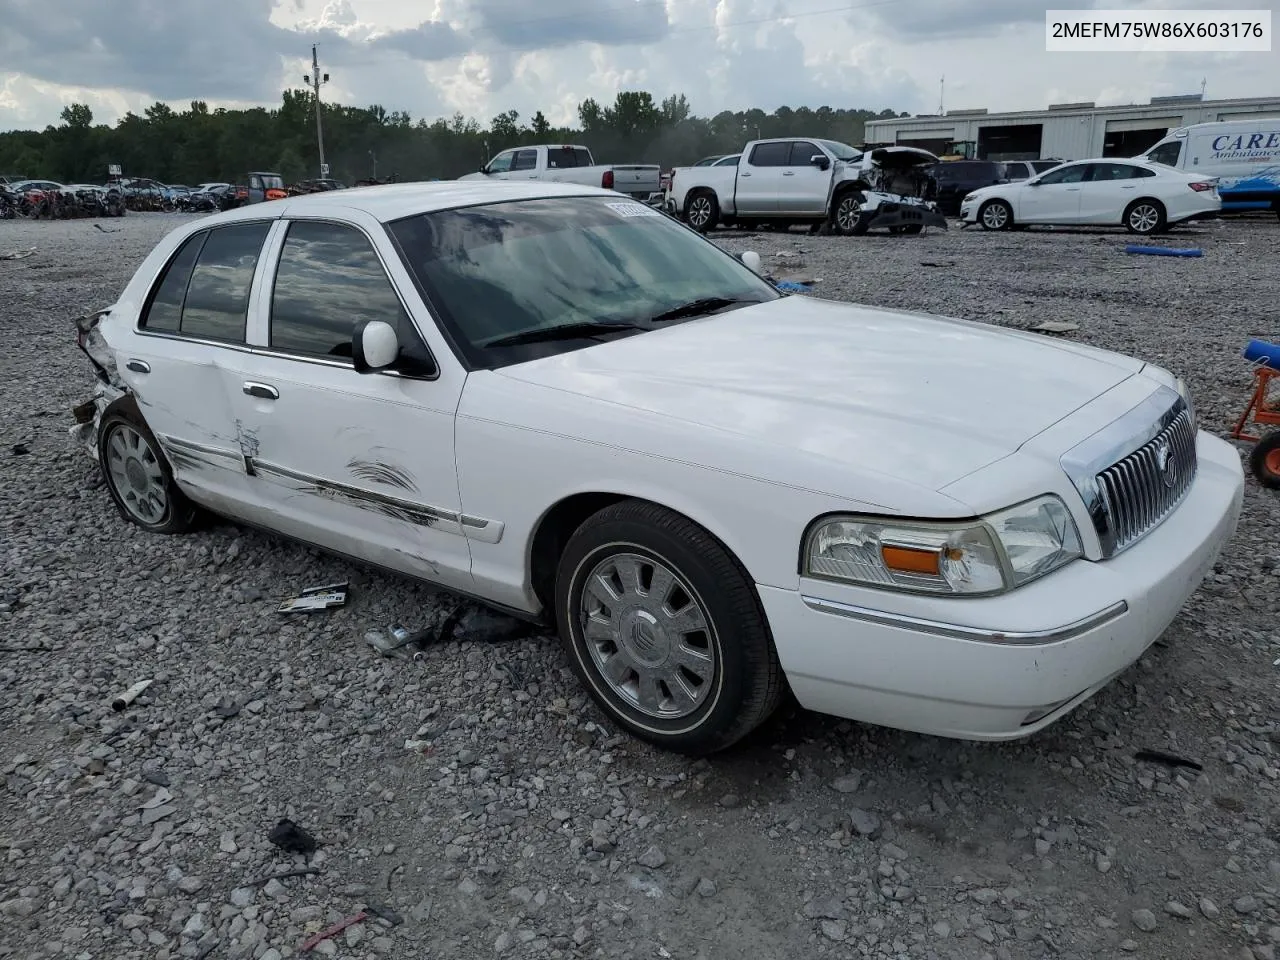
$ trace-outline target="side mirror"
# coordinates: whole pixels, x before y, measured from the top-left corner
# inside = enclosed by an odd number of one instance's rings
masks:
[[[1042,181],[1038,178],[1027,181],[1029,186],[1041,186]]]
[[[370,373],[389,367],[397,359],[399,352],[398,338],[394,327],[383,321],[374,320],[359,323],[354,331],[352,341],[352,355],[355,371],[362,373]]]
[[[758,274],[761,268],[761,259],[758,253],[751,251],[745,251],[739,255],[740,261],[751,270]]]
[[[487,174],[488,170],[488,164],[480,166],[478,172],[482,174]]]
[[[830,161],[829,158],[822,154],[812,155],[810,159],[810,163],[822,170],[828,169],[830,165]]]

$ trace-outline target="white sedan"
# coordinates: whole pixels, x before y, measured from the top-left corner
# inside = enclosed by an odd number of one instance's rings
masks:
[[[966,224],[980,223],[987,230],[1017,229],[1032,225],[1082,225],[1125,226],[1131,233],[1145,235],[1162,232],[1172,225],[1219,214],[1222,209],[1215,178],[1189,174],[1138,160],[1100,159],[1064,163],[1033,179],[983,187],[964,196],[959,217]]]
[[[788,685],[803,706],[845,718],[963,739],[1024,738],[1065,715],[1134,662],[1176,616],[1236,526],[1244,482],[1238,454],[1227,442],[1199,431],[1185,386],[1166,370],[1137,359],[975,323],[782,294],[752,269],[685,226],[611,191],[567,185],[439,182],[310,195],[233,210],[180,226],[155,247],[112,307],[79,323],[81,345],[100,372],[94,398],[77,408],[77,433],[101,464],[109,492],[125,519],[154,534],[182,534],[207,510],[458,591],[555,628],[586,690],[616,724],[666,749],[705,754],[732,744],[769,717]]]

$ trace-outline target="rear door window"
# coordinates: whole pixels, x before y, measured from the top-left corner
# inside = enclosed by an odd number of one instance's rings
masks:
[[[779,167],[787,165],[790,157],[790,142],[784,141],[760,144],[753,148],[750,160],[750,165],[758,167]]]
[[[179,331],[184,335],[240,343],[244,343],[250,289],[260,253],[270,226],[270,221],[256,221],[212,229],[199,253],[187,288]]]
[[[208,231],[200,231],[185,241],[165,269],[140,322],[140,328],[145,330],[175,333],[179,331],[183,306],[188,286],[197,257],[208,235]]]
[[[535,170],[537,165],[537,151],[533,149],[521,149],[515,155],[515,159],[511,166],[512,171],[522,171]]]

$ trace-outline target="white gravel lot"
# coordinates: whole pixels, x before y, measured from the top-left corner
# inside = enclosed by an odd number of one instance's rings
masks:
[[[68,431],[71,407],[89,396],[92,369],[74,345],[73,317],[111,301],[153,243],[180,217],[132,214],[117,221],[0,222],[0,254],[37,245],[34,257],[0,263],[0,303],[8,340],[0,360],[0,556],[0,778],[0,958],[279,960],[298,956],[305,937],[373,903],[396,911],[398,926],[369,917],[306,955],[353,958],[1040,958],[1273,958],[1280,945],[1280,828],[1277,824],[1280,728],[1280,498],[1249,480],[1241,529],[1206,584],[1147,657],[1082,708],[1032,740],[1008,745],[965,744],[850,724],[790,708],[740,747],[707,763],[661,754],[611,729],[579,690],[554,639],[441,644],[417,659],[380,659],[363,636],[394,621],[419,626],[452,601],[436,591],[226,523],[177,539],[149,536],[122,522]],[[1124,256],[1125,234],[1116,231],[934,232],[916,238],[722,235],[719,242],[821,277],[821,295],[1023,327],[1048,319],[1076,321],[1080,340],[1161,362],[1190,381],[1206,428],[1225,434],[1245,400],[1249,373],[1238,353],[1250,336],[1279,340],[1280,227],[1273,218],[1186,227],[1157,242],[1205,248],[1203,260]],[[353,584],[346,608],[289,620],[274,610],[295,589],[346,578]],[[266,834],[288,816],[322,843],[310,857],[277,851]],[[1170,751],[1203,764],[1203,772],[1134,760],[1143,747]],[[109,698],[144,677],[155,682],[128,710],[112,712]],[[264,882],[265,877],[306,866],[319,872]]]

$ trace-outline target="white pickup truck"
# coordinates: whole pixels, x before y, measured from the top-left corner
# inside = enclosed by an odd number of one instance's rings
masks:
[[[823,139],[785,138],[749,141],[735,164],[674,168],[665,203],[667,211],[703,233],[718,225],[741,226],[768,224],[786,227],[800,222],[841,234],[860,235],[873,228],[885,228],[895,233],[918,233],[926,226],[948,227],[945,217],[923,197],[928,181],[923,170],[939,159],[930,152],[916,148],[891,146],[862,151],[842,143]]]
[[[535,145],[508,149],[497,154],[476,172],[462,176],[460,180],[492,179],[497,180],[536,180],[567,183],[609,189],[643,200],[661,192],[661,168],[657,165],[597,165],[587,147],[576,145]]]

